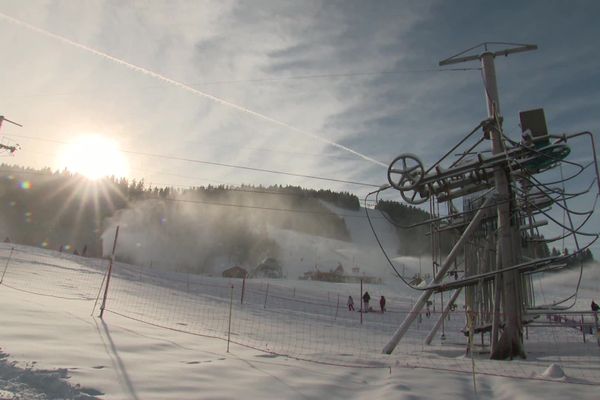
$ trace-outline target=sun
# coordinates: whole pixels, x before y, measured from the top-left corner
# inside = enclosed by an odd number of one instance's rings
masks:
[[[77,173],[86,177],[91,180],[96,180],[108,176],[123,177],[127,177],[128,173],[128,165],[126,157],[119,149],[115,141],[100,135],[87,135],[79,137],[65,147],[59,158],[60,169],[65,168],[72,172]]]

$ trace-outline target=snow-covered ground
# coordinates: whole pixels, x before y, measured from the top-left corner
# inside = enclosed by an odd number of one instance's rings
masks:
[[[0,272],[4,273],[0,293],[0,337],[1,357],[0,399],[86,398],[127,399],[272,398],[475,398],[471,359],[465,357],[464,316],[459,310],[445,324],[446,340],[436,339],[432,347],[422,343],[437,314],[416,324],[391,357],[379,354],[416,295],[400,285],[367,285],[375,309],[380,294],[388,298],[388,313],[365,313],[361,324],[360,313],[347,311],[345,304],[348,294],[357,300],[361,292],[358,285],[300,281],[248,281],[244,288],[244,304],[241,300],[242,281],[166,272],[117,263],[111,280],[104,319],[98,318],[99,302],[94,309],[108,261],[82,258],[23,246],[0,245]],[[475,358],[475,380],[480,398],[596,398],[600,383],[600,348],[590,334],[584,344],[581,332],[572,327],[529,329],[527,343],[528,359],[505,362],[488,361],[484,353]],[[573,277],[560,278],[554,275],[539,281],[547,297],[570,294]],[[588,269],[579,295],[583,306],[598,288],[597,270]]]

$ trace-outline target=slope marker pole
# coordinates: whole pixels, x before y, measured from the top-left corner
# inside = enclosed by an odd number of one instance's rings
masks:
[[[14,249],[14,247],[11,247],[10,253],[5,266],[2,276],[0,279],[0,284],[2,284],[4,277],[8,267],[11,260]]]
[[[234,285],[232,284],[230,288],[230,299],[229,310],[228,325],[227,346],[227,353],[229,353],[230,345],[231,326],[232,316],[232,309],[233,299]]]
[[[364,309],[363,311],[364,306],[363,297],[363,281],[361,277],[360,284],[360,292],[361,292],[360,296],[359,301],[361,305],[360,310],[360,323],[362,326],[363,322],[363,315]]]
[[[110,260],[108,272],[106,282],[103,299],[99,316],[102,320],[106,303],[108,291],[113,265],[115,257],[115,253],[117,242],[119,231],[119,226],[117,226],[114,241]]]
[[[269,283],[267,283],[266,287],[264,303],[264,307],[262,308],[266,309],[267,302],[269,289]]]

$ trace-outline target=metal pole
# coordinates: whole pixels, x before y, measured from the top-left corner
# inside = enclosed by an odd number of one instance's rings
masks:
[[[4,277],[8,267],[11,260],[14,249],[14,247],[12,247],[10,251],[9,256],[6,263],[2,276],[0,279],[0,284],[2,284]]]
[[[477,398],[476,372],[475,369],[475,359],[473,351],[474,331],[474,312],[468,306],[467,311],[467,322],[469,330],[469,354],[471,358],[472,364],[472,374],[474,390]]]
[[[262,307],[266,309],[268,295],[269,289],[269,283],[267,283],[266,289],[264,303],[264,307]]]
[[[119,226],[117,226],[113,245],[110,261],[109,268],[107,276],[105,288],[102,305],[101,306],[100,318],[102,318],[106,304],[107,297],[110,280],[115,256],[115,253],[117,242],[119,231]]]
[[[241,298],[240,303],[243,304],[244,302],[245,287],[246,281],[246,273],[243,278],[241,294]]]
[[[486,213],[489,205],[495,197],[491,196],[486,199],[473,218],[447,257],[431,285],[438,285],[442,280],[449,269],[465,243],[479,226],[479,224]],[[418,300],[415,304],[393,336],[383,349],[383,353],[387,354],[391,353],[408,330],[410,326],[419,315],[422,309],[426,304],[430,297],[433,293],[433,289],[425,289],[422,293]]]
[[[101,292],[102,294],[102,289],[104,286],[105,281],[108,274],[108,269],[105,274],[104,273],[103,278],[99,287],[99,288],[96,299],[91,312],[90,316],[93,316],[93,314],[97,305]]]
[[[457,299],[461,292],[463,288],[461,287],[455,291],[453,295],[444,309],[442,315],[438,320],[435,325],[429,333],[425,340],[425,344],[430,345],[438,330],[443,323],[443,321],[448,314],[452,306]]]
[[[488,116],[492,118],[496,115],[500,115],[500,107],[496,76],[494,61],[494,54],[490,52],[486,52],[481,55],[481,64],[483,71],[484,82]]]
[[[586,343],[585,327],[584,322],[584,317],[585,316],[581,315],[581,328],[583,336],[583,342]]]
[[[363,281],[361,277],[360,282],[360,296],[359,301],[361,305],[360,310],[360,320],[361,326],[363,323],[363,315],[364,309],[363,311],[364,306],[363,297]]]
[[[514,253],[511,226],[509,195],[509,182],[506,172],[500,167],[496,167],[494,171],[494,179],[496,191],[498,198],[497,214],[498,228],[498,240],[500,244],[500,253],[502,269],[514,265],[515,254]],[[511,271],[503,274],[504,312],[506,320],[503,335],[507,335],[510,343],[516,341],[519,348],[515,348],[511,345],[510,358],[514,355],[523,353],[522,342],[522,330],[519,277],[518,272]],[[500,106],[497,87],[493,53],[487,52],[481,55],[481,60],[487,104],[488,116],[501,124],[500,113]],[[499,128],[492,128],[489,132],[492,144],[492,155],[502,154],[504,147]],[[494,349],[490,358],[504,357],[496,342],[491,344]],[[494,319],[493,323],[499,323],[499,319]]]
[[[230,298],[229,313],[228,328],[227,347],[227,353],[229,353],[230,343],[231,328],[232,314],[233,294],[234,289],[234,285],[231,285],[230,292]]]
[[[502,291],[502,275],[498,273],[495,275],[494,284],[494,297],[492,321],[492,328],[490,340],[490,350],[492,354],[496,348],[496,345],[498,341],[500,321],[501,316],[500,314],[500,310]],[[500,242],[496,242],[496,254],[495,259],[496,269],[498,270],[502,268],[501,246]]]
[[[445,322],[444,324],[445,317],[443,299],[443,292],[440,292],[440,298],[442,313],[440,320],[442,321],[442,330],[441,339],[444,340],[445,340]]]
[[[435,277],[437,272],[435,267],[437,262],[437,248],[435,242],[435,227],[432,222],[430,225],[430,230],[431,240],[430,238],[431,246],[432,268],[432,277]],[[432,195],[429,202],[430,206],[430,214],[433,218],[437,218],[435,211],[434,199]],[[433,310],[435,313],[435,297],[434,295],[433,304]]]
[[[337,299],[337,301],[335,315],[334,320],[338,319],[337,318],[339,307],[339,303],[340,297],[338,292]]]
[[[595,329],[594,334],[596,337],[598,345],[600,346],[600,339],[598,323],[598,315],[597,311],[594,311],[593,315],[594,317],[594,321]]]

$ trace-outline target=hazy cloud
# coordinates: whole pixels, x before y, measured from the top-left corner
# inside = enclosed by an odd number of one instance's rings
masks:
[[[438,61],[477,43],[494,40],[538,43],[540,51],[497,60],[501,102],[508,134],[517,135],[519,110],[544,106],[552,131],[599,130],[600,58],[596,55],[600,5],[593,1],[572,2],[550,1],[510,2],[472,1],[312,1],[292,2],[186,1],[150,2],[87,1],[32,1],[0,0],[0,12],[255,111],[349,147],[385,163],[403,152],[417,153],[429,164],[486,115],[479,71],[434,72]],[[0,79],[0,113],[25,124],[23,129],[5,126],[2,133],[69,141],[73,136],[91,131],[116,138],[125,149],[374,183],[385,183],[385,169],[317,140],[209,100],[64,43],[0,19],[0,50],[5,64]],[[349,190],[363,196],[365,188],[131,155],[132,176],[155,184],[262,183],[299,184],[310,187]],[[11,161],[24,165],[57,167],[55,159],[60,144],[14,137],[24,147]],[[342,76],[351,72],[398,71],[394,74]],[[322,74],[335,76],[307,79],[268,80]],[[575,152],[587,148],[574,143]]]

